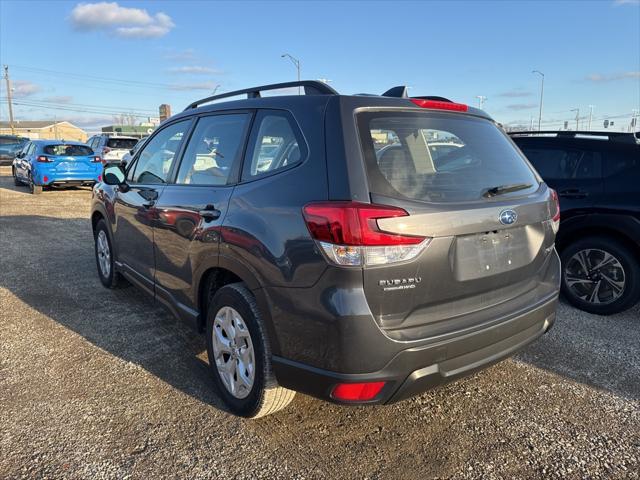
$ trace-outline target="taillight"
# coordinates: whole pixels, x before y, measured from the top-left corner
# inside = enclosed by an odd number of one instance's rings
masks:
[[[422,108],[438,109],[443,110],[448,110],[466,112],[468,111],[468,106],[465,104],[450,102],[439,101],[435,100],[417,99],[411,99],[411,101],[416,105]]]
[[[92,158],[92,162],[97,163],[97,162],[101,162],[102,160],[100,156],[95,156]]]
[[[552,202],[553,202],[552,211],[552,226],[555,233],[557,233],[559,229],[561,216],[560,211],[560,205],[559,198],[557,193],[554,189],[550,189]]]
[[[37,157],[37,162],[44,163],[51,163],[52,161],[49,157],[42,155]]]
[[[386,382],[369,382],[365,383],[344,383],[338,384],[332,389],[331,397],[337,400],[346,401],[366,401],[374,399],[380,392],[384,386]]]
[[[336,201],[307,204],[303,209],[304,218],[311,235],[318,243],[330,261],[336,264],[348,266],[379,265],[409,260],[416,257],[429,244],[430,238],[422,236],[393,233],[381,230],[377,222],[379,219],[409,216],[406,211],[397,207],[351,202]]]

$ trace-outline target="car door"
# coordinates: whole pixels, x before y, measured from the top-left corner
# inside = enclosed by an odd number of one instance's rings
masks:
[[[14,160],[14,169],[16,177],[22,180],[26,180],[27,178],[26,173],[26,169],[24,163],[28,152],[32,144],[29,142],[19,151]]]
[[[168,179],[185,135],[192,121],[188,119],[169,124],[160,129],[138,154],[127,171],[127,184],[116,188],[114,207],[116,222],[114,233],[118,263],[123,272],[133,280],[152,293],[154,288],[155,263],[153,249],[153,228],[157,213],[155,206],[157,200]]]
[[[219,249],[219,233],[238,174],[240,162],[252,114],[245,110],[201,116],[197,121],[175,174],[175,180],[164,188],[156,203],[155,243],[156,291],[158,298],[163,298],[171,305],[177,307],[179,315],[195,316],[197,308],[194,287],[196,279],[207,269],[217,265]]]
[[[26,181],[28,181],[31,175],[32,166],[35,160],[34,155],[37,147],[37,143],[31,142],[29,148],[25,152],[25,154],[20,160],[19,166],[20,168],[22,178]]]
[[[592,147],[570,144],[542,143],[519,145],[522,150],[548,185],[555,189],[558,193],[564,218],[581,212],[596,205],[600,202],[602,194],[602,154]]]

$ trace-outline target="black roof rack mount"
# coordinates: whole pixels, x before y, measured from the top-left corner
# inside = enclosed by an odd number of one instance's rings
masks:
[[[196,108],[201,105],[216,100],[246,94],[248,98],[260,98],[263,91],[274,90],[295,87],[304,87],[304,95],[336,95],[339,93],[324,82],[311,80],[304,80],[298,81],[266,85],[228,92],[204,98],[191,103],[185,110]]]

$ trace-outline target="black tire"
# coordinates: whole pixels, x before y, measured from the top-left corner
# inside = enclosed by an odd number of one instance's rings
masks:
[[[569,245],[561,252],[562,270],[562,292],[569,302],[580,309],[594,314],[607,315],[618,313],[632,307],[640,298],[640,258],[628,247],[623,243],[613,238],[604,236],[592,236],[583,238]],[[584,253],[582,257],[583,262],[578,261],[578,253],[590,251],[594,252],[587,255],[587,269],[585,281],[584,269],[580,266],[584,263]],[[608,266],[590,270],[603,260],[605,253],[612,256],[614,260],[609,260]],[[619,289],[620,281],[624,280],[624,285],[621,291],[613,288],[610,281],[615,279]],[[597,286],[599,290],[594,297],[593,291]],[[596,265],[592,265],[593,261],[588,261],[595,257]],[[581,278],[579,282],[571,282],[577,278]],[[591,294],[583,295],[586,291]],[[590,297],[595,300],[589,302]]]
[[[207,308],[206,328],[208,357],[213,378],[222,399],[230,412],[236,415],[249,418],[258,418],[278,411],[286,407],[294,398],[295,392],[279,386],[271,367],[271,352],[265,326],[261,317],[254,297],[243,283],[233,283],[220,288],[209,300]],[[214,323],[217,314],[225,307],[230,307],[238,313],[245,324],[250,336],[253,345],[255,364],[255,378],[246,398],[239,398],[233,395],[224,383],[216,363],[216,356],[213,343]],[[229,358],[229,363],[234,360]]]
[[[36,194],[41,194],[43,190],[43,187],[35,184],[32,177],[30,177],[29,181],[29,185],[30,193],[35,195]]]
[[[105,287],[111,289],[118,288],[126,284],[120,273],[116,271],[115,260],[113,252],[112,243],[107,225],[103,219],[100,219],[97,224],[94,233],[94,250],[99,279]],[[108,266],[109,264],[108,273],[104,269],[101,265],[101,256],[99,244],[104,240],[109,251]],[[103,232],[104,238],[101,233],[101,232]]]

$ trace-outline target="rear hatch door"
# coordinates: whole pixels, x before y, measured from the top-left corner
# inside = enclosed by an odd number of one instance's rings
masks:
[[[364,286],[369,305],[380,325],[390,336],[404,340],[449,334],[491,320],[535,302],[554,291],[554,285],[539,287],[552,252],[555,233],[552,220],[555,204],[548,189],[512,142],[492,121],[466,114],[431,111],[385,111],[358,113],[358,123],[365,159],[372,203],[402,207],[409,216],[377,219],[379,229],[389,232],[429,237],[429,244],[416,259],[405,262],[364,268]]]

